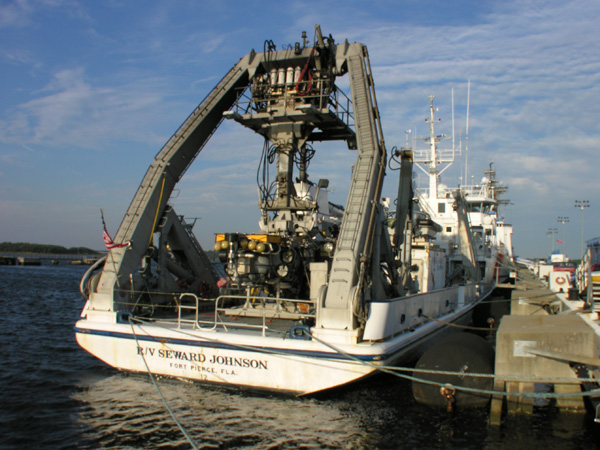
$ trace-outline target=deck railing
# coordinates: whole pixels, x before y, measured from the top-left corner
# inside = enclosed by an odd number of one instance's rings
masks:
[[[270,112],[272,108],[279,108],[283,105],[294,108],[301,104],[311,104],[318,109],[328,108],[337,118],[349,128],[354,129],[355,125],[352,102],[346,93],[336,86],[332,86],[320,79],[307,94],[297,94],[296,85],[277,86],[274,90],[271,86],[265,85],[264,89],[257,89],[252,85],[244,87],[238,101],[233,105],[231,110],[241,115]],[[304,81],[297,84],[301,90],[307,90],[308,82]]]
[[[269,328],[268,321],[274,319],[298,320],[315,318],[314,307],[314,302],[304,299],[300,300],[296,299],[278,298],[254,295],[249,292],[245,295],[222,295],[216,298],[208,299],[201,298],[192,293],[183,293],[179,295],[179,300],[177,304],[177,328],[187,325],[202,330],[211,331],[221,327],[225,332],[230,328],[243,328],[260,330],[264,337]],[[211,319],[201,317],[201,303],[210,303],[214,303]],[[225,321],[223,317],[260,319],[261,324],[238,321]],[[234,308],[226,305],[232,302],[240,303],[243,301],[243,305]],[[183,304],[183,299],[190,298],[194,301],[191,305]],[[289,311],[288,306],[292,306],[293,311]]]

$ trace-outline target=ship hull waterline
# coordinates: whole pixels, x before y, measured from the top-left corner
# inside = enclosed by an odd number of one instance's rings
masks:
[[[414,361],[433,342],[455,329],[447,325],[465,325],[470,322],[474,307],[490,294],[491,290],[474,302],[435,320],[429,320],[411,331],[404,332],[383,342],[363,342],[359,344],[330,344],[315,340],[291,339],[287,337],[271,337],[226,331],[184,330],[150,322],[117,323],[95,322],[85,319],[78,321],[75,328],[77,342],[82,348],[114,368],[129,372],[147,373],[208,384],[247,388],[259,391],[272,391],[299,396],[311,394],[349,384],[377,373],[380,368]]]

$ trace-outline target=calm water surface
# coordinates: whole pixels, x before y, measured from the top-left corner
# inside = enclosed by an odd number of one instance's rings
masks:
[[[189,445],[173,421],[148,376],[122,374],[90,356],[76,345],[73,328],[84,304],[77,285],[86,267],[67,266],[15,267],[0,266],[0,449],[188,449]],[[600,428],[586,414],[561,414],[552,407],[539,408],[532,417],[508,417],[501,428],[487,427],[487,410],[461,411],[451,414],[414,404],[408,382],[382,375],[348,389],[311,398],[301,399],[219,389],[167,379],[159,379],[159,386],[169,405],[199,448],[290,449],[294,448],[465,449],[600,449]]]

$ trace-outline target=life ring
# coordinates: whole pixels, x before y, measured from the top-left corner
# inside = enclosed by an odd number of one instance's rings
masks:
[[[555,279],[555,282],[560,285],[564,284],[566,280],[563,276],[560,276]]]

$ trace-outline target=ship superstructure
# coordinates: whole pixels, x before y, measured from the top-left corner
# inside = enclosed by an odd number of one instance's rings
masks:
[[[459,184],[455,189],[441,183],[441,175],[454,163],[458,153],[455,148],[440,148],[440,142],[451,137],[446,135],[436,135],[434,125],[440,121],[435,117],[434,96],[430,96],[429,115],[428,121],[429,135],[425,140],[427,148],[415,151],[415,165],[425,174],[427,188],[417,189],[417,200],[420,212],[438,225],[435,241],[436,245],[446,250],[449,258],[449,278],[460,277],[464,264],[476,266],[476,277],[486,283],[497,282],[506,278],[512,265],[512,226],[499,217],[499,207],[508,203],[500,196],[507,191],[507,187],[496,179],[496,173],[491,162],[480,184]]]

